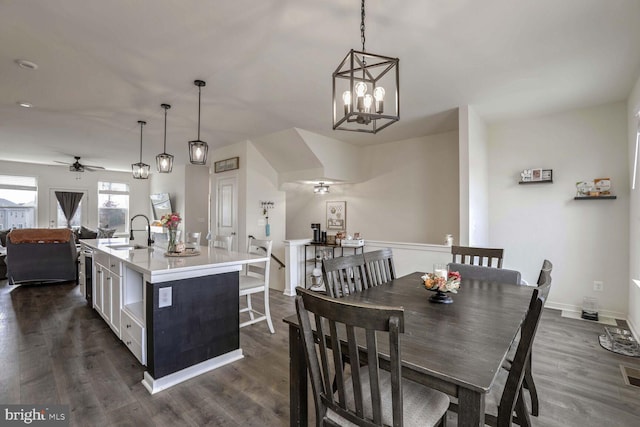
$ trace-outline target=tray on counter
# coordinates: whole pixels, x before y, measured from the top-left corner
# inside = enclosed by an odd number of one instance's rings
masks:
[[[199,251],[186,251],[182,252],[177,252],[173,253],[165,252],[164,256],[167,257],[187,257],[200,255],[202,253]]]

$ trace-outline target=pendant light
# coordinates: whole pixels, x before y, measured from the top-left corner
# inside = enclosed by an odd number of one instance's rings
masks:
[[[171,108],[171,105],[167,104],[161,104],[161,107],[165,110],[164,125],[164,148],[163,153],[157,155],[156,157],[157,169],[159,173],[171,173],[172,171],[174,156],[166,153],[166,145],[167,123],[167,110]]]
[[[365,48],[365,0],[361,0],[361,22],[360,26],[362,51],[351,50],[343,60],[333,74],[333,129],[373,133],[374,134],[399,120],[399,59],[368,53]],[[385,104],[385,95],[394,97]]]
[[[133,178],[138,179],[147,179],[149,175],[149,170],[150,166],[142,162],[142,137],[143,127],[147,123],[144,121],[137,121],[140,125],[140,162],[132,164]]]
[[[198,165],[205,165],[207,160],[208,146],[206,142],[200,140],[200,121],[201,99],[201,88],[207,84],[201,80],[195,80],[194,83],[199,88],[198,117],[198,140],[189,141],[189,149],[190,163]]]

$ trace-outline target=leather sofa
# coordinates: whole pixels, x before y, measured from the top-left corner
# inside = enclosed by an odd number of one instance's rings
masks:
[[[14,229],[7,235],[6,250],[7,277],[10,284],[77,281],[77,267],[78,257],[74,238],[70,229]]]

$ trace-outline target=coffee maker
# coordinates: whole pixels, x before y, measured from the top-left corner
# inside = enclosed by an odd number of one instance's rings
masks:
[[[313,231],[313,238],[312,242],[315,243],[320,243],[321,241],[321,229],[320,231],[321,224],[319,223],[313,223],[311,224],[311,228]]]

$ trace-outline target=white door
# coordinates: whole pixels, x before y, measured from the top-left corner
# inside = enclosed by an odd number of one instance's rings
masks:
[[[232,250],[237,251],[239,247],[244,247],[238,244],[237,239],[237,176],[225,177],[216,179],[216,201],[217,211],[216,219],[217,223],[216,228],[216,234],[223,235],[229,235],[233,236]]]
[[[88,225],[89,220],[88,215],[88,190],[78,189],[52,188],[50,191],[49,216],[49,228],[57,228],[66,227],[67,223],[61,208],[55,194],[56,191],[75,192],[84,193],[77,211],[72,219],[71,224],[73,226]]]

